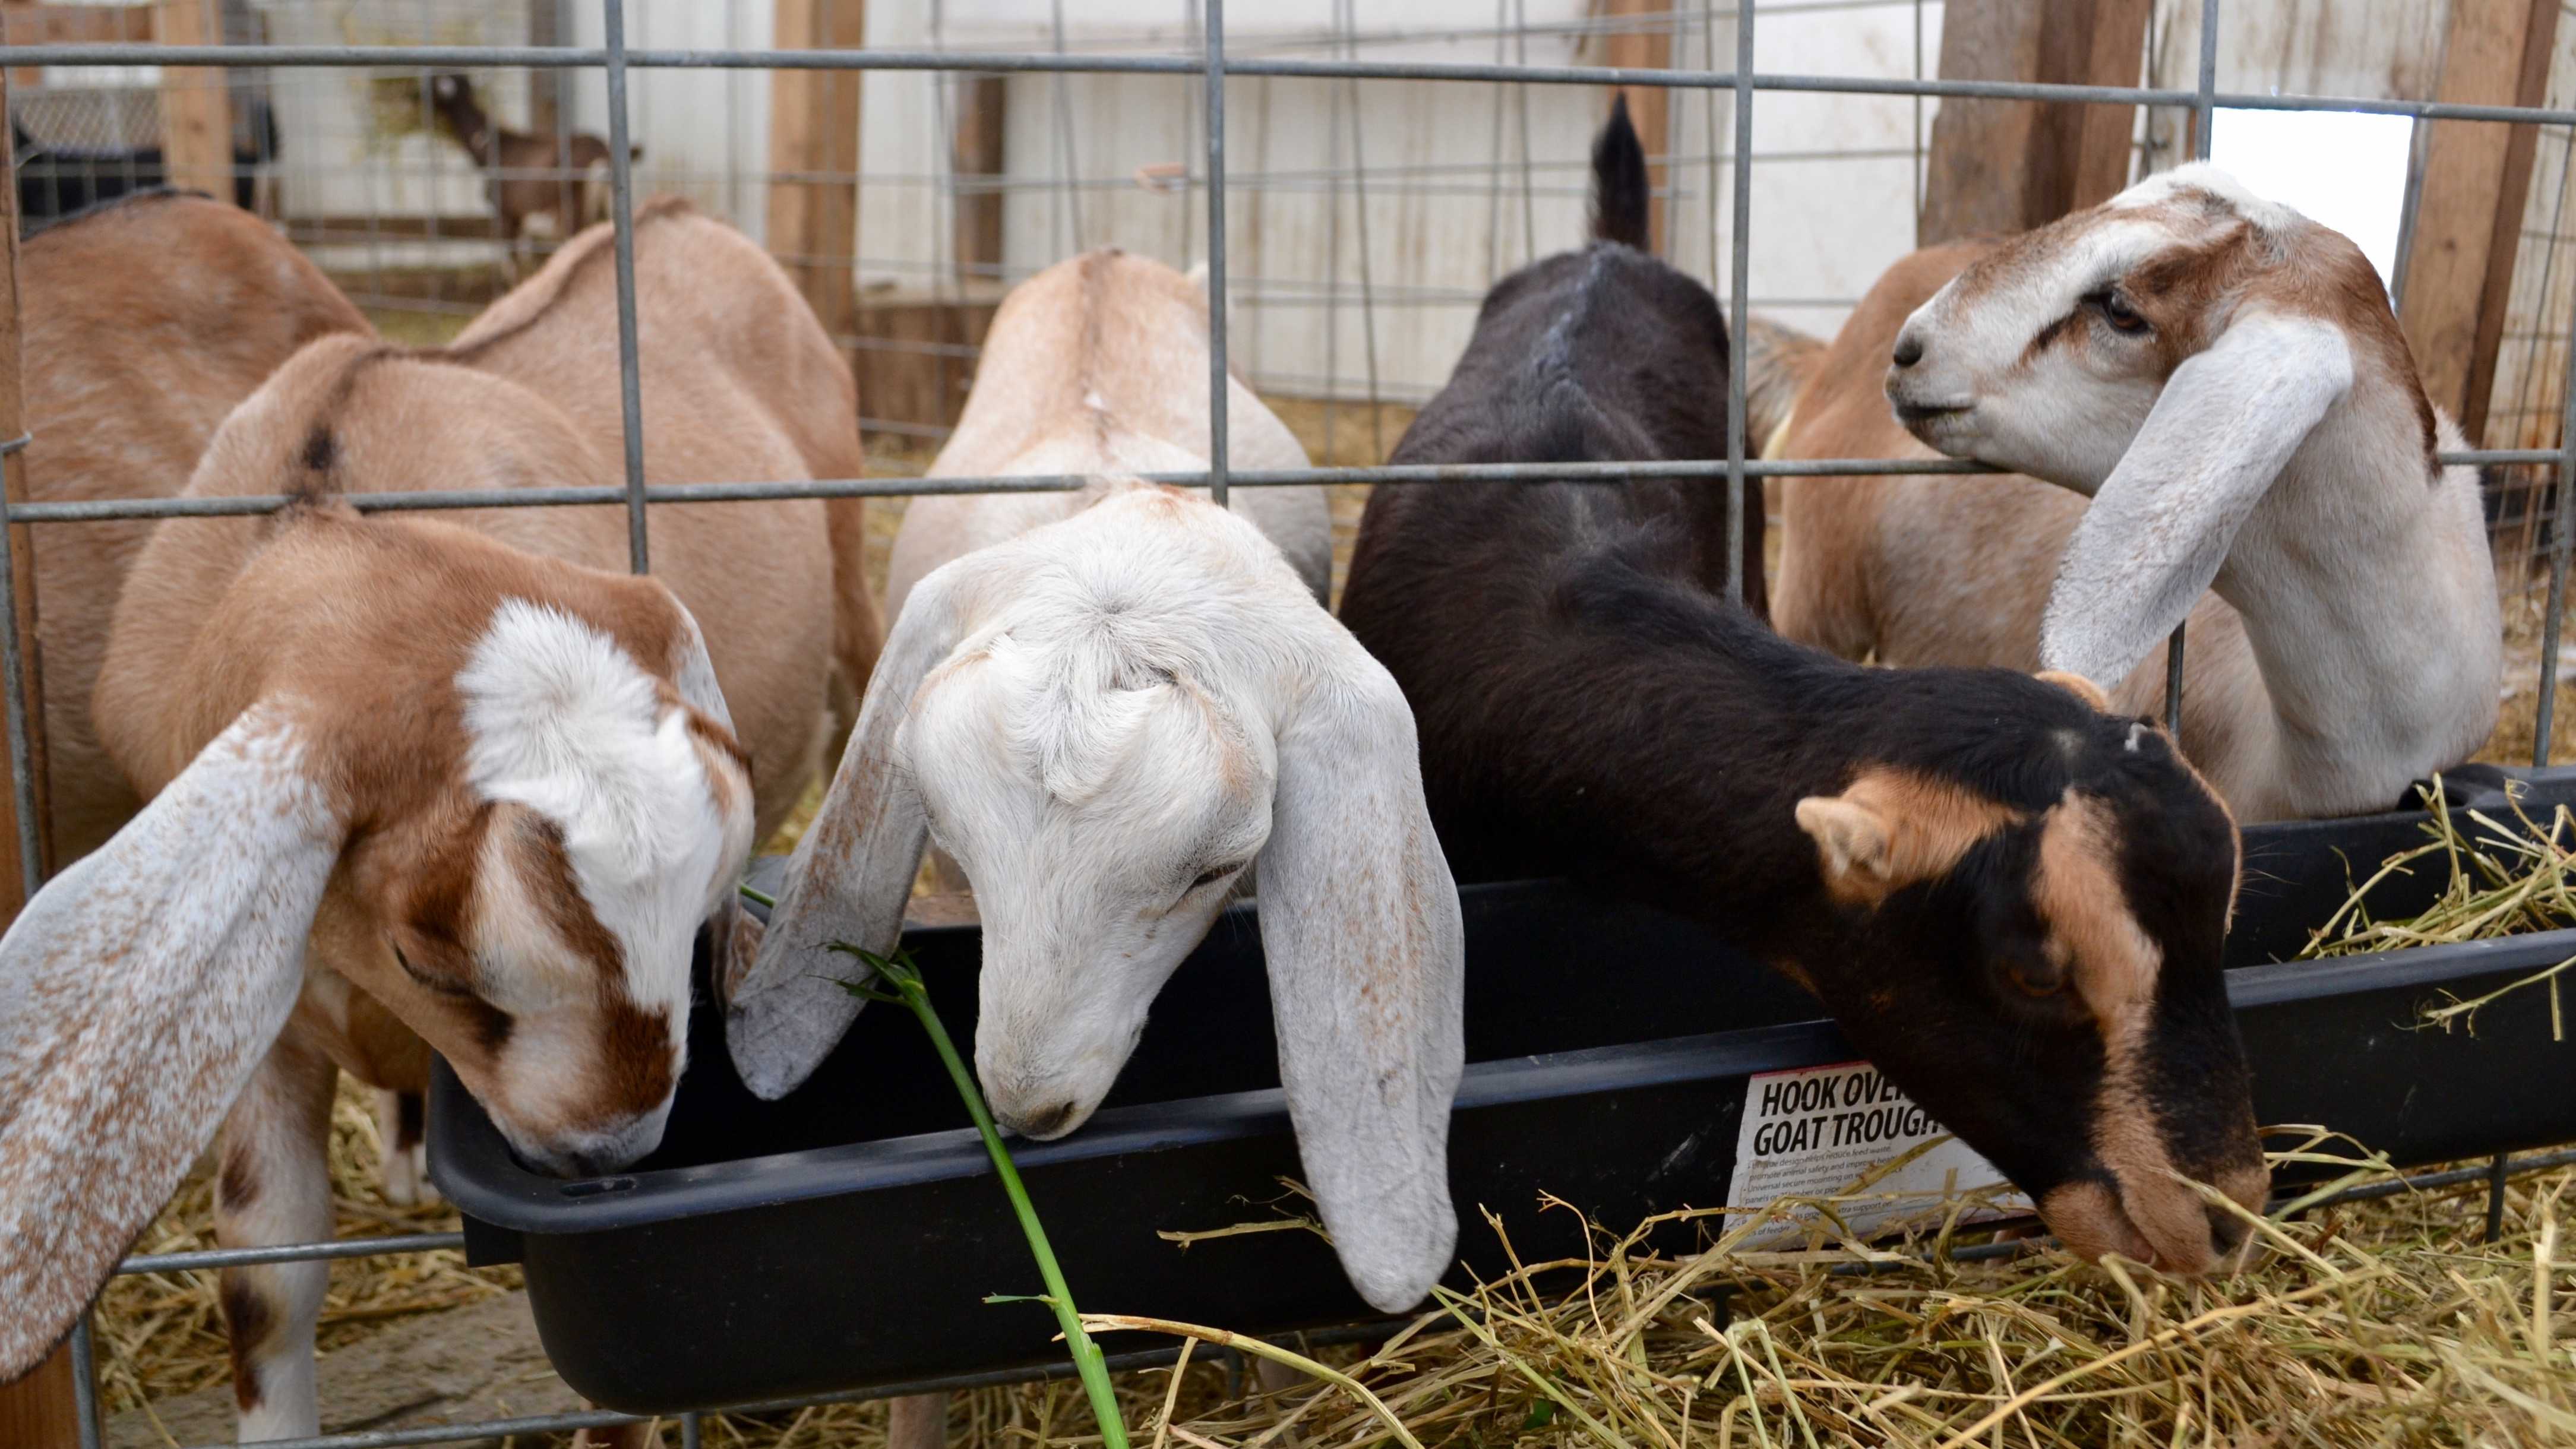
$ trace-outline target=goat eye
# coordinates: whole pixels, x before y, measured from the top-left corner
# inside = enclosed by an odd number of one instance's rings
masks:
[[[410,961],[399,945],[388,943],[400,967],[418,986],[437,994],[459,997],[470,997],[474,994],[470,988],[455,981],[427,973]]]
[[[2094,299],[2107,322],[2117,331],[2128,334],[2144,333],[2150,329],[2150,323],[2117,291],[2106,291],[2095,295]]]
[[[1186,889],[1185,894],[1199,890],[1233,875],[1243,867],[1238,863],[1209,868],[1198,875]]]
[[[2031,997],[2043,999],[2059,994],[2067,985],[2067,973],[2053,962],[2040,959],[2011,962],[2006,969],[2006,975],[2016,989]]]

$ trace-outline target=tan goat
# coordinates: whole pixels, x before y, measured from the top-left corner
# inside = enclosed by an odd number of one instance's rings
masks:
[[[811,778],[831,668],[863,680],[878,636],[856,568],[857,508],[806,501],[654,508],[654,578],[628,576],[625,518],[615,509],[505,509],[364,516],[345,500],[374,492],[612,484],[621,475],[610,237],[582,236],[447,350],[414,353],[361,338],[329,338],[303,349],[224,423],[188,486],[195,497],[286,492],[298,500],[278,516],[168,521],[156,529],[121,598],[95,701],[107,749],[151,801],[129,827],[46,889],[0,943],[0,1301],[0,1376],[24,1370],[61,1334],[220,1122],[218,1237],[236,1247],[310,1240],[332,1230],[323,1152],[335,1072],[398,1087],[423,1037],[452,1063],[523,1157],[561,1172],[606,1171],[653,1148],[684,1062],[691,945],[702,921],[728,921],[739,867]],[[800,298],[757,247],[724,227],[667,204],[640,216],[636,244],[648,468],[656,482],[847,476],[858,464],[852,379]],[[324,1265],[295,1262],[227,1271],[223,1287],[245,1441],[316,1432],[311,1349]]]
[[[2162,713],[2165,635],[2189,614],[2181,738],[2187,754],[2246,820],[2394,809],[2409,782],[2468,757],[2494,727],[2501,665],[2497,603],[2474,471],[2433,462],[2461,436],[2427,401],[2376,274],[2352,242],[2202,165],[2155,176],[2111,201],[2010,240],[1937,247],[1900,261],[1862,301],[1803,394],[1773,451],[1784,458],[1965,456],[2033,475],[1995,478],[1881,476],[1790,480],[1773,621],[1789,638],[1888,663],[2049,667],[2094,679],[2124,714]]]

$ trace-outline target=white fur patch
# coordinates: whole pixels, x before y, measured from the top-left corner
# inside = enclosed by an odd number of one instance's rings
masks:
[[[2296,209],[2258,195],[2227,171],[2207,162],[2195,162],[2151,175],[2104,204],[2111,209],[2131,209],[2163,203],[2183,191],[2200,191],[2218,198],[2267,237],[2292,231],[2306,220]]]
[[[718,882],[729,881],[749,852],[748,811],[724,819],[681,710],[665,709],[653,680],[624,648],[592,626],[556,609],[513,598],[502,602],[456,684],[466,703],[468,781],[483,798],[521,803],[559,825],[577,879],[596,916],[624,947],[629,994],[638,1006],[670,1005],[685,1010],[690,943]]]

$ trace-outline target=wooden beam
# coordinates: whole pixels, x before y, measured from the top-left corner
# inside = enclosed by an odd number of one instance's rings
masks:
[[[767,210],[767,245],[793,276],[827,331],[839,336],[850,327],[856,245],[861,72],[784,70],[771,73],[770,185]],[[781,49],[860,48],[865,42],[865,0],[774,0],[774,45]]]
[[[1918,245],[1928,245],[1970,235],[2026,230],[2117,193],[2128,183],[2135,107],[1947,98],[1935,115],[1924,213],[1918,222]],[[1942,78],[2117,85],[2137,85],[2151,0],[1953,0],[1944,13],[1940,73]]]
[[[1005,141],[1007,117],[1007,79],[999,75],[965,75],[957,78],[957,106],[952,143],[952,169],[962,183],[978,177],[999,178],[1005,174]],[[953,265],[959,278],[966,281],[993,280],[1003,257],[1004,196],[999,190],[961,190],[956,199],[952,230]]]
[[[2485,433],[2533,173],[2539,128],[2533,125],[2511,125],[2507,129],[2504,166],[2498,194],[2460,422],[2473,447]],[[2560,0],[2531,0],[2514,105],[2545,106],[2561,12]]]
[[[78,1443],[74,1366],[67,1342],[26,1377],[0,1387],[0,1444],[16,1449],[75,1449]],[[25,430],[18,269],[19,220],[15,187],[0,187],[0,438],[15,438]],[[41,694],[37,686],[34,557],[30,530],[23,524],[12,527],[14,598],[26,672],[28,727],[35,750],[40,840],[50,835],[44,811]],[[5,757],[0,755],[0,926],[13,919],[26,903],[22,858],[18,845],[16,794]],[[13,503],[28,498],[26,452],[14,452],[0,459],[0,486]],[[7,110],[8,80],[0,73],[0,111]],[[0,159],[12,159],[10,143],[0,143]]]
[[[171,186],[203,192],[228,202],[234,198],[232,131],[228,82],[222,69],[199,67],[163,67],[160,85],[161,119],[166,175]],[[194,46],[221,45],[223,38],[215,0],[164,0],[153,7],[152,39],[160,44]]]
[[[540,137],[555,137],[559,131],[564,82],[567,72],[553,68],[533,68],[528,71],[529,132]],[[559,0],[528,0],[527,42],[531,47],[551,47],[561,43],[561,8]]]
[[[0,43],[11,45],[128,43],[152,38],[152,5],[103,6],[0,3]]]
[[[2426,390],[2434,404],[2457,417],[2466,415],[2472,362],[2501,206],[2509,206],[2518,227],[2522,196],[2502,197],[2512,128],[2495,123],[2434,121],[2424,149],[2422,183],[2402,289],[2401,327],[2412,349]],[[2454,0],[2437,87],[2438,101],[2503,105],[2512,102],[2523,82],[2526,42],[2536,8],[2529,0]]]
[[[1602,0],[1601,14],[1616,25],[1605,37],[1606,64],[1619,69],[1670,69],[1673,45],[1672,0]],[[1650,248],[1656,255],[1668,255],[1667,164],[1661,159],[1669,154],[1669,88],[1650,86],[1620,86],[1617,90],[1626,97],[1631,120],[1649,160],[1649,184],[1653,193],[1649,211]]]

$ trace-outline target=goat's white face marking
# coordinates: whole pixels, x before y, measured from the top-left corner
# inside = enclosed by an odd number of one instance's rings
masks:
[[[2014,239],[1966,270],[1914,313],[1900,333],[1897,354],[1885,387],[1900,422],[1944,454],[1978,459],[2091,493],[2108,477],[2144,424],[2175,367],[2225,330],[2229,305],[2217,273],[2231,264],[2218,243],[2249,233],[2254,247],[2269,251],[2306,222],[2293,211],[2255,196],[2221,171],[2199,164],[2161,173],[2100,206]]]
[[[688,711],[609,636],[564,612],[514,599],[503,602],[455,683],[465,704],[467,781],[476,798],[497,805],[477,847],[467,939],[473,995],[508,1022],[473,1086],[520,1152],[551,1167],[593,1171],[624,1164],[656,1144],[684,1058],[694,933],[738,875],[750,849],[750,786],[736,763],[697,740]]]
[[[1269,836],[1276,749],[1266,722],[1246,721],[1187,672],[1142,662],[1111,613],[1057,627],[1021,621],[1054,637],[1033,640],[998,631],[967,640],[918,694],[900,746],[926,807],[934,841],[954,855],[975,887],[986,940],[976,1044],[977,1072],[999,1120],[1027,1136],[1050,1139],[1080,1126],[1110,1089],[1141,1033],[1152,998],[1202,935]]]

